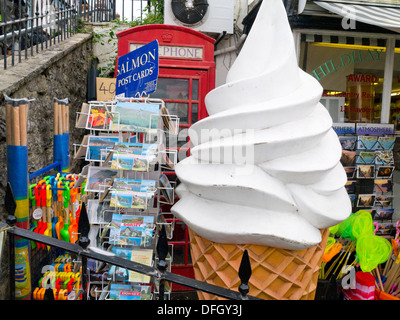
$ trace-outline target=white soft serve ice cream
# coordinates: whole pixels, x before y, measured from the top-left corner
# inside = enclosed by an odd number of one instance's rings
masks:
[[[193,125],[188,132],[193,145],[190,156],[176,165],[176,173],[181,182],[175,191],[181,199],[172,207],[172,212],[197,234],[214,242],[240,244],[256,244],[296,250],[310,247],[321,242],[320,229],[332,226],[346,219],[351,214],[351,203],[344,186],[347,180],[345,172],[340,162],[341,148],[338,138],[332,128],[332,119],[324,106],[319,103],[323,89],[316,79],[302,71],[297,64],[293,38],[284,7],[281,0],[269,0],[263,2],[246,42],[228,74],[226,83],[210,92],[204,100],[210,116]],[[246,156],[246,164],[238,154]]]

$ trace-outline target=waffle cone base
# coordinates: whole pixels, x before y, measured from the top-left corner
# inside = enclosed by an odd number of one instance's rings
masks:
[[[320,267],[330,229],[321,229],[322,240],[320,244],[303,250],[289,250],[257,245],[243,245],[215,243],[204,238],[189,229],[191,252],[195,279],[237,291],[241,282],[238,275],[238,271],[244,250],[247,249],[249,255],[252,273],[248,284],[250,288],[249,295],[266,300],[314,300]],[[223,300],[223,298],[200,291],[196,292],[200,300]]]

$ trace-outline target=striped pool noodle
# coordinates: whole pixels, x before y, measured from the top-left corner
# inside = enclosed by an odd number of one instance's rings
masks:
[[[7,179],[13,190],[16,203],[15,217],[17,218],[16,226],[25,229],[29,229],[29,211],[28,168],[27,126],[27,118],[30,100],[26,99],[12,99],[4,94],[6,103],[7,137]],[[17,237],[15,239],[15,268],[16,272],[15,277],[15,298],[20,300],[23,299],[29,300],[31,295],[31,281],[29,255],[29,240]]]
[[[53,97],[54,109],[54,128],[53,151],[53,155],[54,161],[58,161],[61,162],[62,172],[69,172],[69,113],[68,98],[61,100]]]

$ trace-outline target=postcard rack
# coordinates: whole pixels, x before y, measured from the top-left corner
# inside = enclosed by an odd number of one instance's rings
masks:
[[[162,100],[146,98],[117,98],[112,101],[91,101],[82,105],[81,112],[77,113],[75,127],[85,129],[87,133],[80,144],[74,144],[75,159],[84,159],[90,163],[83,168],[77,183],[86,193],[87,210],[91,228],[89,236],[92,246],[102,250],[106,250],[130,260],[150,265],[157,263],[156,247],[159,232],[164,225],[168,239],[172,239],[175,223],[174,219],[165,220],[160,204],[172,204],[174,199],[175,182],[169,182],[163,171],[173,170],[177,161],[177,151],[165,149],[164,143],[166,136],[170,137],[178,134],[179,118],[169,114]],[[95,261],[96,273],[91,271],[88,278],[89,282],[88,298],[111,300],[116,299],[127,300],[150,299],[157,297],[158,283],[154,278],[133,273],[115,266],[105,266]],[[171,244],[166,260],[170,272],[173,259]],[[165,299],[169,299],[172,284],[166,284]],[[99,280],[95,273],[107,274]],[[142,294],[136,294],[138,289]]]
[[[394,212],[393,195],[393,182],[394,164],[393,151],[395,140],[394,134],[374,132],[357,132],[356,125],[353,132],[342,132],[335,130],[339,137],[339,140],[342,146],[342,153],[341,162],[345,170],[347,177],[346,189],[352,204],[352,213],[363,210],[370,212],[377,228],[376,234],[384,236],[394,227],[392,217]],[[363,124],[363,128],[368,126]],[[370,128],[374,128],[375,123]]]
[[[128,98],[117,97],[113,101],[91,101],[82,104],[81,111],[76,113],[75,127],[88,130],[92,133],[97,132],[121,132],[125,131],[132,132],[146,132],[149,140],[144,142],[150,142],[151,137],[160,137],[160,133],[174,135],[178,134],[179,122],[179,118],[175,115],[169,114],[168,110],[165,105],[164,101],[160,99],[148,98]],[[126,119],[126,113],[131,111],[119,107],[118,105],[124,103],[135,103],[144,105],[155,104],[160,105],[159,112],[148,113],[148,119],[145,119],[145,123],[137,124],[122,123],[121,119]],[[163,125],[156,128],[153,124],[158,123],[158,119],[162,121]],[[140,110],[134,110],[140,114]]]

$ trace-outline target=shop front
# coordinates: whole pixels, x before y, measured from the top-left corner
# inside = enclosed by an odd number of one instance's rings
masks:
[[[361,37],[357,34],[353,37],[344,36],[340,37],[334,35],[318,35],[306,33],[302,33],[301,38],[299,64],[301,68],[318,80],[324,89],[323,97],[321,101],[329,111],[334,122],[369,123],[391,123],[395,125],[396,130],[399,130],[400,84],[400,42],[394,37],[381,38]],[[341,38],[342,42],[336,42]]]
[[[379,7],[364,2],[355,6],[353,1],[338,2],[328,1],[322,2],[308,1],[303,13],[289,17],[295,41],[299,67],[312,76],[322,85],[323,92],[320,102],[328,109],[333,121],[333,127],[338,135],[343,148],[341,161],[348,178],[346,188],[352,202],[353,212],[360,210],[369,210],[379,226],[389,226],[387,233],[394,231],[393,223],[398,219],[398,200],[394,192],[398,186],[398,175],[399,163],[397,138],[400,131],[400,34],[396,26],[399,20],[395,17],[400,13],[400,7],[390,6],[389,1]],[[339,10],[347,5],[355,12],[351,17]],[[381,189],[380,184],[391,185],[388,189]],[[390,171],[389,175],[381,175],[384,170]]]
[[[396,131],[400,130],[399,120],[400,92],[400,33],[396,32],[399,26],[400,7],[395,7],[389,0],[376,3],[346,1],[342,2],[326,1],[308,1],[304,10],[300,15],[290,18],[297,47],[299,66],[319,81],[324,90],[321,102],[329,110],[334,122],[394,124]]]

